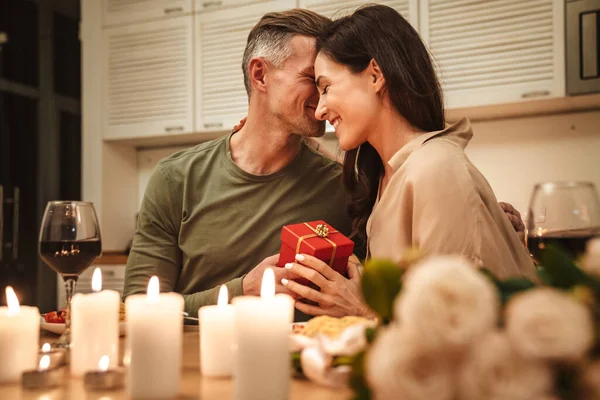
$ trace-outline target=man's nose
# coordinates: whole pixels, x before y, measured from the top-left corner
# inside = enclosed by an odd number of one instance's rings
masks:
[[[318,120],[326,120],[327,118],[327,109],[322,98],[323,97],[320,97],[316,108],[315,114],[315,118]]]

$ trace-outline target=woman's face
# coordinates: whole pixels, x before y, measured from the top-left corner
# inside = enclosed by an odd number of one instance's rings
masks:
[[[320,53],[316,56],[315,67],[315,74],[317,87],[320,95],[319,102],[315,114],[316,118],[320,120],[328,120],[335,129],[335,133],[338,138],[340,148],[345,151],[356,148],[368,140],[369,133],[377,128],[378,115],[381,109],[381,103],[370,67],[359,73],[354,73],[347,67],[333,61]]]

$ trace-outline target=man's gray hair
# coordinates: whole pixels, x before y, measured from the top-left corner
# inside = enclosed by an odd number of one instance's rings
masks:
[[[251,59],[261,57],[272,63],[275,67],[280,68],[285,60],[292,55],[291,39],[296,35],[308,36],[316,38],[324,34],[331,20],[310,10],[302,9],[294,9],[286,11],[265,14],[258,23],[254,26],[249,35],[243,57],[242,64],[245,88],[250,97],[251,87],[248,69]]]

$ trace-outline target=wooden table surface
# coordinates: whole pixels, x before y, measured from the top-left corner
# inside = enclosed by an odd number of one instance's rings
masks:
[[[182,379],[178,399],[215,399],[224,400],[233,398],[233,383],[231,379],[211,379],[202,377],[199,370],[199,336],[197,327],[186,326],[183,335]],[[20,384],[6,385],[0,385],[0,400],[55,400],[59,399],[106,400],[128,399],[124,388],[117,391],[97,392],[86,392],[82,379],[70,378],[68,374],[68,367],[62,367],[64,376],[63,385],[55,389],[39,390],[23,389]],[[330,389],[302,379],[291,379],[289,400],[302,400],[306,399],[315,400],[346,400],[352,398],[349,390]],[[50,342],[58,338],[53,335],[42,332],[41,343]],[[122,360],[124,338],[120,339],[120,351]]]

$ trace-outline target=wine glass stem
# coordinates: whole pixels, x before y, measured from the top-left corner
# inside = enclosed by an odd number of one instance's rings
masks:
[[[77,280],[72,278],[65,278],[66,300],[66,304],[65,308],[66,312],[65,323],[65,331],[70,333],[71,321],[71,303],[72,297],[76,288]]]

